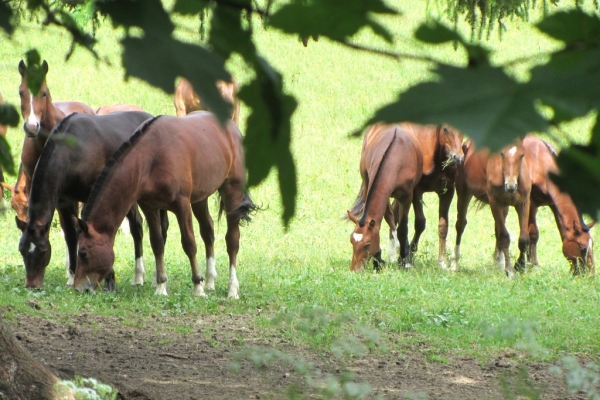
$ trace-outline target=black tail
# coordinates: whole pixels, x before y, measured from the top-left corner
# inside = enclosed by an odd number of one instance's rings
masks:
[[[262,211],[263,209],[254,203],[251,198],[247,190],[243,195],[240,205],[234,209],[226,213],[228,217],[238,218],[241,221],[249,222],[252,221],[251,214],[253,214],[257,211]],[[222,199],[220,199],[220,204],[219,208],[218,219],[220,219],[224,211],[224,203]]]
[[[354,215],[359,219],[361,218],[363,213],[364,213],[365,203],[365,192],[366,188],[363,182],[360,189],[356,199],[354,203],[350,209],[350,212]],[[345,218],[347,219],[348,217],[346,214]]]

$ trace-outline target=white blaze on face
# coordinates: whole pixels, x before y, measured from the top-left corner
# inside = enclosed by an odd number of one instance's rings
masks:
[[[354,241],[356,242],[360,242],[362,240],[363,236],[363,234],[355,233],[354,232],[353,237]]]
[[[29,252],[29,253],[33,253],[35,251],[36,247],[34,243],[30,243]]]
[[[511,156],[514,156],[515,152],[516,154],[517,148],[515,147],[513,147],[508,150],[508,154]]]
[[[30,96],[30,112],[26,119],[26,124],[29,126],[37,126],[38,128],[37,130],[39,131],[39,118],[35,115],[34,108],[34,97],[30,90],[29,92]],[[33,133],[37,133],[37,131],[35,132],[31,132]]]

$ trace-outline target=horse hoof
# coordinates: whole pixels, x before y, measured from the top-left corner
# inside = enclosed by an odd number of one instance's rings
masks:
[[[207,296],[204,290],[204,285],[201,283],[194,285],[193,294],[194,296],[199,297],[204,297],[206,298]]]
[[[166,281],[165,283],[157,284],[156,287],[155,295],[162,295],[167,296]]]
[[[69,274],[68,280],[66,285],[69,286],[73,286],[74,284],[74,276],[73,274]]]

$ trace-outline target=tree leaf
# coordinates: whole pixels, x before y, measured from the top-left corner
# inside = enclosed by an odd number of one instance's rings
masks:
[[[0,164],[5,171],[11,175],[16,175],[15,171],[15,167],[11,152],[10,147],[5,137],[0,136]]]
[[[32,49],[26,52],[26,79],[28,88],[32,92],[34,96],[38,94],[42,84],[44,82],[46,73],[41,66],[41,57],[36,49]]]
[[[199,13],[210,6],[210,1],[206,0],[176,0],[172,10],[173,13],[178,13],[184,15],[193,15]]]
[[[427,82],[416,85],[400,95],[399,100],[378,110],[368,123],[384,122],[391,123],[402,121],[411,121],[419,123],[449,123],[474,140],[478,147],[488,146],[493,150],[497,150],[517,137],[533,131],[544,131],[548,126],[547,121],[542,118],[534,108],[534,93],[529,92],[525,84],[520,84],[504,73],[503,69],[483,64],[476,67],[463,68],[439,65],[434,71],[439,79],[437,82]]]
[[[11,19],[13,16],[13,11],[8,2],[0,2],[0,26],[7,34],[11,35],[14,31],[14,27],[11,23]]]
[[[297,106],[297,102],[293,97],[283,93],[281,77],[264,59],[257,58],[256,69],[257,77],[240,89],[239,98],[252,108],[252,112],[247,120],[247,128],[244,143],[246,151],[246,163],[248,170],[248,187],[254,186],[265,180],[273,166],[278,169],[278,176],[284,211],[282,217],[286,228],[294,214],[296,193],[296,173],[293,158],[290,150],[291,136],[291,117]]]
[[[319,36],[325,36],[337,41],[345,41],[366,26],[371,27],[376,34],[388,42],[392,42],[392,35],[373,18],[371,14],[381,14],[398,15],[397,11],[389,7],[382,0],[349,1],[345,0],[294,0],[284,5],[272,15],[269,21],[270,25],[287,33],[299,35],[304,38]]]
[[[0,104],[0,124],[7,125],[14,127],[18,126],[20,118],[19,113],[13,105],[9,104]]]
[[[96,2],[100,13],[110,16],[114,26],[122,26],[126,28],[137,27],[143,29],[146,34],[156,37],[165,38],[169,38],[174,29],[174,25],[169,15],[165,10],[160,0],[145,0],[141,1],[135,0],[121,0],[117,1],[100,1]]]
[[[124,45],[123,60],[127,76],[135,76],[169,93],[174,93],[174,84],[176,77],[183,76],[190,81],[203,102],[219,119],[223,123],[229,119],[231,114],[231,105],[223,99],[216,86],[217,80],[231,81],[231,76],[224,68],[224,60],[214,54],[199,46],[181,42],[172,38],[164,38],[158,42],[150,37],[138,38],[126,37],[120,42]]]
[[[252,39],[252,33],[250,28],[244,29],[242,25],[242,8],[235,8],[228,5],[217,4],[213,9],[212,15],[209,42],[215,51],[228,60],[231,53],[235,52],[241,55],[247,63],[253,65],[256,61],[256,55],[257,51]],[[251,6],[250,0],[243,0],[246,6]]]
[[[578,8],[567,11],[562,11],[546,17],[535,26],[541,31],[558,40],[565,42],[567,45],[575,43],[579,43],[596,44],[600,43],[600,20],[597,14],[590,15]]]

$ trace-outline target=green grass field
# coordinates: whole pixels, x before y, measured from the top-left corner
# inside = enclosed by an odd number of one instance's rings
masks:
[[[536,325],[536,340],[550,352],[538,356],[553,359],[563,353],[577,353],[599,359],[600,286],[596,277],[573,278],[561,251],[560,237],[550,210],[544,207],[538,214],[541,236],[538,252],[541,265],[515,280],[508,280],[491,260],[494,246],[493,221],[489,209],[471,210],[462,248],[462,271],[453,274],[437,267],[437,196],[429,194],[425,198],[428,226],[422,238],[415,268],[405,271],[389,267],[381,273],[350,273],[351,247],[349,241],[352,224],[341,219],[354,200],[360,185],[358,165],[362,140],[348,137],[380,106],[394,99],[399,92],[428,77],[427,63],[405,60],[399,61],[352,51],[323,39],[304,48],[298,39],[256,26],[259,49],[285,77],[285,89],[300,101],[293,119],[293,152],[299,171],[297,212],[287,232],[282,225],[278,186],[273,173],[266,182],[250,190],[255,202],[265,207],[243,231],[238,270],[241,292],[240,301],[226,301],[228,265],[224,242],[226,222],[216,223],[217,289],[208,299],[193,298],[189,264],[182,250],[173,216],[165,256],[169,278],[168,297],[155,297],[149,284],[137,288],[129,286],[133,273],[133,247],[131,238],[119,232],[116,243],[117,294],[80,295],[65,287],[65,246],[56,220],[51,233],[53,257],[48,268],[43,291],[31,292],[23,288],[24,270],[17,246],[20,236],[11,210],[0,216],[0,303],[9,318],[24,312],[59,317],[83,309],[90,313],[128,317],[155,314],[244,314],[255,317],[256,324],[263,328],[272,316],[282,311],[292,316],[302,307],[323,309],[332,315],[350,314],[354,322],[379,329],[392,344],[426,340],[437,355],[468,353],[481,358],[515,345],[526,322]],[[174,114],[172,97],[134,78],[124,82],[116,34],[107,22],[97,30],[99,61],[79,48],[67,63],[64,58],[69,46],[67,34],[53,29],[39,30],[26,22],[11,42],[3,38],[0,53],[0,89],[6,101],[18,105],[18,63],[28,49],[35,46],[51,66],[47,79],[53,100],[78,100],[96,106],[123,102],[139,105],[154,114]],[[450,46],[431,48],[412,45],[408,39],[427,13],[437,14],[435,8],[426,10],[423,2],[414,1],[403,9],[403,16],[383,20],[395,33],[395,50],[413,54],[426,53],[449,62],[464,63],[464,55]],[[509,29],[500,42],[495,34],[485,44],[497,50],[495,62],[503,62],[550,49],[556,44],[537,33],[527,24],[508,22]],[[317,347],[329,345],[342,329],[330,322],[311,335],[286,324],[283,329],[295,341]],[[568,140],[587,141],[591,117],[566,126],[565,132],[552,137],[559,146]],[[17,161],[24,136],[21,127],[9,129],[8,138]],[[378,48],[390,48],[368,31],[359,33],[357,41]],[[509,216],[513,259],[516,255],[517,216],[512,210]],[[240,61],[231,61],[230,70],[242,84],[248,77]],[[182,21],[178,35],[192,39],[195,21]],[[146,269],[151,272],[154,262],[149,243],[145,238]],[[24,305],[27,299],[34,297],[44,306],[38,311]],[[517,77],[527,77],[525,64],[511,70]],[[453,248],[454,228],[449,235],[449,249]],[[453,204],[450,223],[453,228],[456,218]],[[199,246],[199,260],[203,266],[203,246]],[[593,238],[600,239],[599,230],[593,229]],[[516,328],[516,334],[505,333]]]

